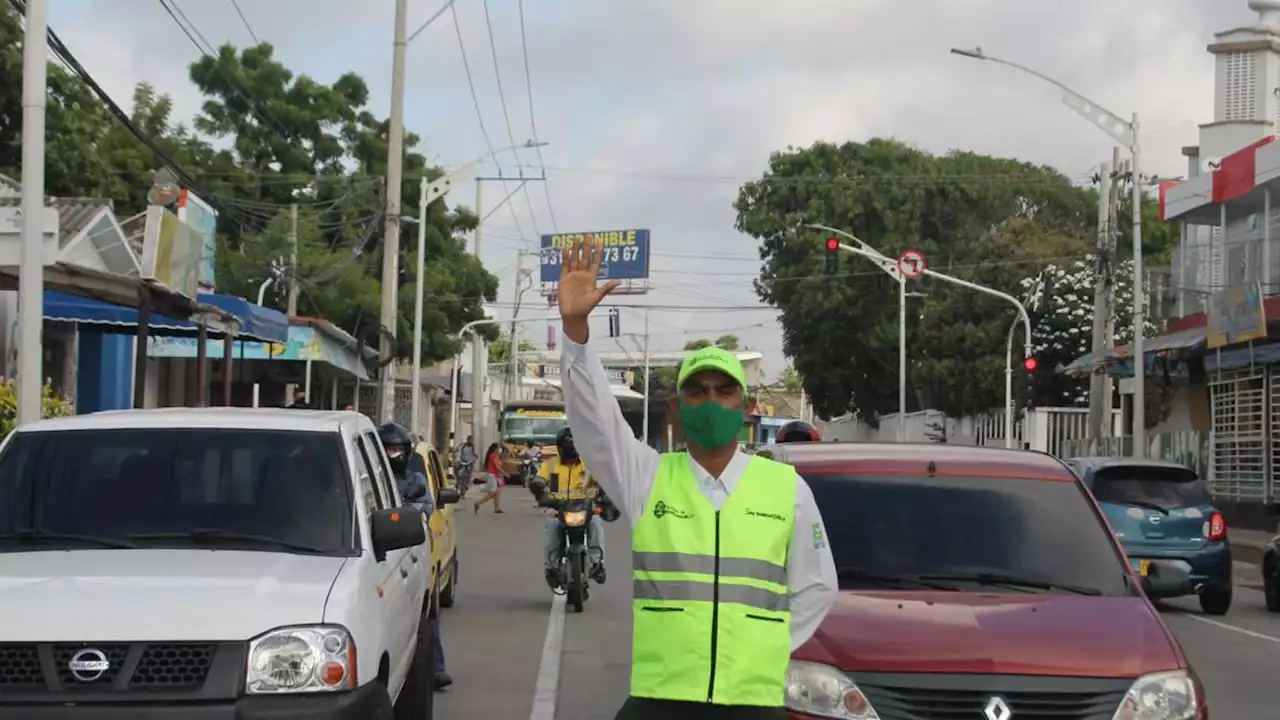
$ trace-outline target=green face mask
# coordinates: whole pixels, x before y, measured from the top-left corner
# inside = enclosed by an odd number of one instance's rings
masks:
[[[698,404],[689,404],[681,400],[679,407],[679,416],[685,436],[691,442],[701,447],[711,449],[721,448],[736,441],[744,422],[743,409],[727,408],[709,400]]]

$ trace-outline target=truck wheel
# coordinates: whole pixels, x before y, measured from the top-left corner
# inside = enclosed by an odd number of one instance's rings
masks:
[[[455,603],[455,598],[458,579],[458,560],[456,550],[451,561],[448,579],[448,584],[440,594],[439,599],[439,606],[446,608],[452,608]]]
[[[432,648],[431,623],[424,613],[419,622],[417,646],[401,692],[394,705],[394,720],[432,720],[434,699],[434,678],[432,670]]]

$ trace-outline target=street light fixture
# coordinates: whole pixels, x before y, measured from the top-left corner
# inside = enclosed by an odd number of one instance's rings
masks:
[[[1145,319],[1145,297],[1143,278],[1142,250],[1140,148],[1140,126],[1137,112],[1132,114],[1131,120],[1127,121],[1053,78],[1023,65],[988,55],[980,47],[972,49],[951,48],[950,52],[960,56],[997,63],[1033,76],[1060,89],[1063,93],[1063,102],[1130,151],[1132,156],[1133,218],[1133,328],[1134,384],[1133,413],[1133,455],[1141,458],[1147,455],[1145,420],[1145,360],[1144,341]]]

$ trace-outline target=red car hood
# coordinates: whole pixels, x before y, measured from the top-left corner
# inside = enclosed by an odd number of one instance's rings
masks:
[[[794,654],[795,658],[833,665],[847,671],[1012,674],[1099,677],[1134,677],[1145,673],[1182,667],[1180,656],[1154,610],[1143,598],[1037,594],[976,594],[953,592],[859,592],[842,592],[814,636]]]

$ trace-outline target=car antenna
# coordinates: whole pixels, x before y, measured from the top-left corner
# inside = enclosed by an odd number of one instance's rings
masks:
[[[937,469],[936,462],[931,460],[928,465],[926,469],[928,476],[932,477],[937,474]]]

